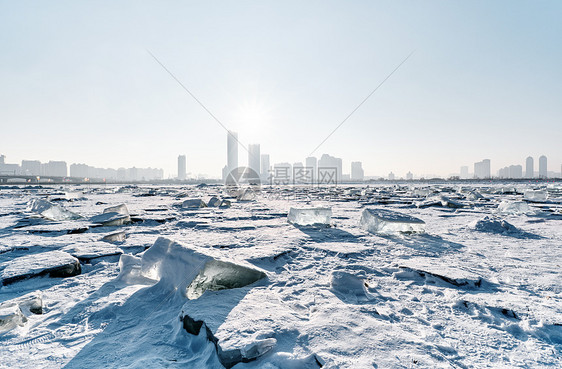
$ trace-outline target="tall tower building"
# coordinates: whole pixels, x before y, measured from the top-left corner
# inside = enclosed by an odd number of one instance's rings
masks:
[[[312,183],[315,183],[317,180],[318,173],[317,172],[317,158],[315,157],[307,157],[305,161],[305,165],[308,169],[312,171]]]
[[[539,158],[539,178],[547,178],[547,157],[543,155]]]
[[[468,166],[461,166],[460,171],[460,178],[463,179],[468,179],[469,177],[469,170]]]
[[[266,182],[268,180],[270,173],[269,174],[270,168],[270,158],[269,154],[262,154],[260,160],[260,177],[261,175],[262,182]]]
[[[178,179],[181,180],[185,180],[187,176],[186,156],[184,155],[179,155],[178,158]]]
[[[227,172],[229,173],[238,167],[238,134],[235,132],[229,131],[227,135]]]
[[[364,173],[361,162],[352,162],[351,165],[351,180],[358,181],[363,181],[364,179]]]
[[[485,159],[480,162],[475,163],[474,166],[474,174],[475,178],[483,179],[487,179],[491,178],[491,162],[489,159]]]
[[[526,163],[525,178],[533,178],[534,176],[534,160],[530,155],[528,158],[527,156]]]
[[[260,176],[261,169],[260,162],[261,157],[260,156],[260,145],[258,144],[249,144],[248,147],[248,167],[255,172],[257,176]]]

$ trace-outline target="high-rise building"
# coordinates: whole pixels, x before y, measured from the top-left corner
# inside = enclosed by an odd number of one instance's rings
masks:
[[[534,176],[534,160],[530,155],[528,158],[527,156],[526,163],[525,178],[533,178]]]
[[[390,172],[388,176],[388,179],[392,181],[393,180],[395,180],[395,174],[392,172]]]
[[[487,179],[491,178],[491,163],[489,159],[484,159],[484,160],[480,162],[476,162],[474,165],[474,174],[475,178],[482,179]]]
[[[37,160],[22,160],[21,169],[22,174],[27,175],[40,175],[41,173],[41,162]]]
[[[181,180],[185,180],[187,177],[187,169],[186,156],[184,155],[179,155],[178,158],[178,179]]]
[[[227,164],[229,173],[238,167],[238,134],[235,132],[229,131],[227,137]]]
[[[307,157],[305,161],[305,166],[310,170],[312,175],[311,182],[313,183],[317,181],[317,158],[315,157]]]
[[[270,175],[270,158],[269,154],[261,154],[260,159],[260,174],[262,182],[267,182]]]
[[[512,179],[519,179],[523,177],[523,170],[521,165],[510,165],[508,171],[508,177]]]
[[[341,183],[342,177],[343,176],[342,169],[342,159],[340,158],[333,157],[327,154],[323,154],[318,162],[318,171],[324,171],[327,173],[330,171],[335,170],[336,177],[337,183]]]
[[[363,181],[364,179],[364,173],[361,162],[352,162],[351,165],[351,180],[356,181]]]
[[[248,167],[256,173],[254,174],[259,177],[261,172],[260,159],[261,159],[260,154],[260,145],[258,144],[249,144],[248,147]]]
[[[539,157],[539,178],[547,178],[547,157],[543,155]]]
[[[0,155],[0,165],[3,164],[5,164],[5,155]]]
[[[42,169],[41,171],[43,175],[49,176],[60,177],[66,177],[68,173],[66,161],[50,161],[49,162],[41,165]]]
[[[409,180],[413,180],[413,174],[409,171],[406,175],[406,179]]]
[[[468,179],[469,177],[469,173],[468,166],[461,166],[460,171],[460,178],[463,179]]]

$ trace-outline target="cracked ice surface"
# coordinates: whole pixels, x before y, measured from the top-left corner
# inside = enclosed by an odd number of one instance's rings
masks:
[[[81,201],[66,202],[64,209],[83,216],[84,220],[46,221],[29,213],[26,204],[34,198],[44,198],[62,192],[57,188],[44,187],[0,188],[0,272],[11,265],[24,273],[46,270],[34,267],[46,253],[58,252],[53,261],[76,260],[63,250],[81,257],[81,274],[62,278],[42,274],[0,287],[0,318],[6,321],[0,333],[0,366],[12,368],[118,368],[122,367],[179,368],[223,368],[223,363],[240,368],[365,368],[407,367],[440,368],[477,367],[562,367],[562,249],[562,193],[558,187],[507,183],[496,185],[487,182],[460,186],[449,183],[420,185],[424,192],[415,192],[409,186],[387,185],[281,189],[285,197],[264,188],[254,201],[237,201],[219,186],[73,186]],[[424,221],[425,233],[379,235],[362,229],[360,221],[365,209],[386,210]],[[291,208],[331,208],[330,227],[295,227],[286,221]],[[117,204],[126,204],[133,223],[86,228],[80,233],[62,232],[89,224],[88,219]],[[232,206],[182,209],[183,199],[229,199]],[[459,202],[463,207],[416,206],[422,195]],[[526,189],[548,192],[548,202],[539,203],[523,201]],[[184,315],[201,324],[198,335],[188,332],[180,319]],[[99,239],[123,231],[118,247]],[[387,213],[378,213],[382,221],[399,223]],[[254,282],[249,269],[266,275]],[[224,351],[222,359],[218,356],[217,345]],[[151,221],[156,215],[165,222]]]

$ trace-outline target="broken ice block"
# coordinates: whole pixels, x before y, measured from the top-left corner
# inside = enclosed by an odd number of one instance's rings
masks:
[[[5,263],[5,266],[0,275],[0,280],[3,285],[7,285],[21,280],[39,276],[48,275],[51,277],[68,277],[77,275],[81,273],[81,267],[78,259],[65,252],[54,250],[15,258]]]
[[[425,232],[425,223],[423,220],[404,214],[388,210],[380,209],[364,209],[360,222],[360,226],[364,229],[372,233],[381,234],[408,233],[421,233]]]
[[[182,204],[182,208],[187,209],[193,209],[202,208],[206,207],[206,204],[200,199],[186,199]]]
[[[251,284],[266,276],[264,272],[251,267],[219,260],[173,241],[159,237],[153,245],[142,255],[140,272],[142,276],[157,281],[158,288],[166,290],[175,290],[191,299],[195,299],[199,297],[207,290],[217,291],[225,289],[238,288]],[[123,275],[121,279],[127,277]]]
[[[256,189],[249,187],[247,188],[246,188],[237,196],[237,200],[243,202],[252,201],[256,200]]]
[[[206,263],[204,267],[187,288],[187,297],[190,299],[198,299],[206,290],[217,291],[226,289],[239,288],[249,285],[265,277],[263,272],[232,263],[216,260],[211,260]]]
[[[510,214],[514,215],[521,214],[533,215],[535,213],[526,202],[522,201],[508,201],[504,200],[498,205],[497,212],[505,214]]]
[[[79,215],[65,209],[59,205],[55,204],[43,199],[34,199],[28,204],[28,209],[33,212],[40,214],[44,218],[55,221],[72,220],[78,219],[81,217]]]
[[[116,213],[125,215],[129,215],[129,212],[127,207],[125,204],[121,204],[116,206],[106,208],[103,212],[104,214],[109,213]]]
[[[527,190],[525,191],[524,192],[524,199],[528,201],[535,202],[544,202],[547,200],[548,194],[547,196],[547,191],[543,190]]]
[[[100,224],[103,226],[117,226],[130,223],[131,219],[127,208],[125,204],[121,204],[116,206],[105,208],[102,214],[91,217],[90,221],[94,223]]]
[[[0,306],[0,332],[10,330],[18,326],[23,326],[27,319],[20,309],[19,305],[15,304],[7,304],[7,306]]]
[[[288,222],[297,225],[301,226],[318,225],[324,225],[328,226],[331,222],[331,217],[332,213],[331,208],[290,208],[288,216]]]

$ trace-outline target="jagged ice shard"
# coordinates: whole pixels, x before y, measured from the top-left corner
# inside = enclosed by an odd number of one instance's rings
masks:
[[[65,209],[59,205],[55,204],[43,199],[34,199],[29,202],[28,209],[29,210],[36,213],[47,219],[55,221],[74,220],[81,217],[77,214]]]
[[[331,208],[290,208],[288,215],[288,222],[296,225],[303,226],[322,225],[326,226],[330,225],[332,213]]]
[[[364,209],[360,222],[360,226],[364,229],[372,233],[385,235],[399,233],[421,233],[425,232],[425,223],[423,220],[401,213],[388,210],[378,209]]]

